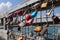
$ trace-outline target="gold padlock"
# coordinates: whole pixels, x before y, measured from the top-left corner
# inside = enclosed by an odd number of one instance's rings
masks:
[[[47,7],[47,4],[49,3],[46,2],[41,4],[41,8],[43,8]]]
[[[23,40],[23,36],[19,36],[17,40]]]
[[[36,27],[35,27],[34,31],[36,32],[40,32],[42,30],[42,26],[38,26]]]

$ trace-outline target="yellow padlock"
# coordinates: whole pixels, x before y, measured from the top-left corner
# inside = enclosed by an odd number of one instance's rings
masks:
[[[36,27],[35,27],[34,31],[36,32],[40,32],[42,30],[42,26],[38,26]]]
[[[41,8],[43,8],[47,7],[47,4],[49,3],[46,2],[41,4]]]
[[[17,40],[23,40],[23,36],[19,36]]]

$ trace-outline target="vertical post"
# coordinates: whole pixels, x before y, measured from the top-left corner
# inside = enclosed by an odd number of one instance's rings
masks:
[[[3,18],[3,28],[5,29],[5,22],[5,18]],[[7,40],[7,36],[8,35],[6,34],[5,38],[6,38],[6,40]],[[7,33],[7,32],[7,30],[4,31]]]
[[[46,20],[48,25],[48,16],[46,14]],[[48,37],[48,29],[47,31],[47,39]],[[47,9],[46,12],[47,14]]]
[[[3,24],[5,30],[5,17],[3,19]],[[4,16],[6,15],[2,15]]]
[[[55,40],[55,24],[53,20],[54,31],[53,36],[54,34],[53,40]],[[52,1],[52,10],[54,16],[54,5],[55,7],[53,0]]]
[[[40,21],[42,24],[42,10],[39,12],[41,12],[40,15],[41,19],[40,17],[41,20]]]
[[[54,38],[53,40],[55,40],[55,24],[53,20],[54,31],[53,35],[54,35],[53,39]],[[54,14],[54,9],[53,11],[53,16]]]

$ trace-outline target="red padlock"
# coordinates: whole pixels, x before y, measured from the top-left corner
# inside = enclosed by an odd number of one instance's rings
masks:
[[[26,14],[26,20],[29,20],[31,18],[30,15],[31,14]]]
[[[22,12],[22,10],[18,10],[14,13],[21,14]]]

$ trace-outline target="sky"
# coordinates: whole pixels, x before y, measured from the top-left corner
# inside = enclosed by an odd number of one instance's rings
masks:
[[[59,15],[60,13],[60,7],[56,7],[55,9],[54,7],[54,13],[55,15]],[[46,14],[46,10],[44,11],[42,11],[42,15],[45,16]],[[51,14],[52,14],[52,13],[51,12]]]
[[[8,9],[13,7],[23,2],[24,1],[26,0],[0,0],[0,14],[7,10]]]
[[[26,0],[0,0],[0,14],[9,9],[10,8],[12,8],[17,5],[25,1]],[[60,13],[60,7],[56,7],[58,8],[55,8],[55,13],[58,14]],[[45,12],[46,11],[43,11],[43,16]]]

